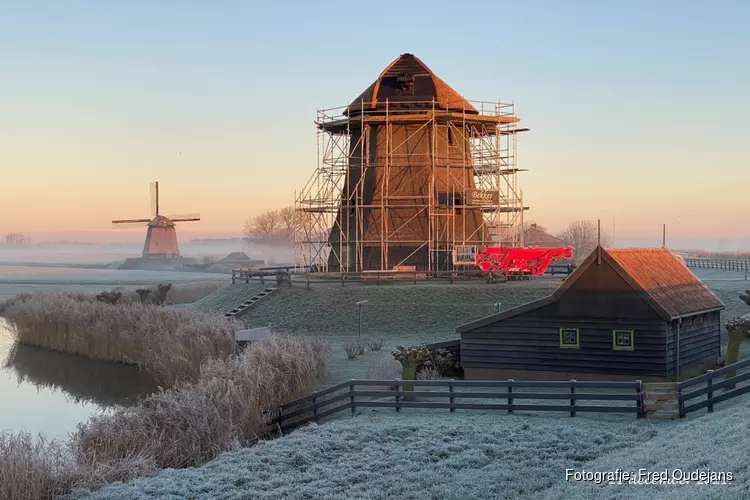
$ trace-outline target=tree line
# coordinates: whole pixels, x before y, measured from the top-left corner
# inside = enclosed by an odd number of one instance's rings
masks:
[[[18,232],[12,232],[5,235],[4,241],[7,246],[23,246],[31,244],[31,239],[22,233]]]
[[[305,222],[305,214],[290,206],[279,209],[272,209],[264,211],[245,221],[243,231],[243,239],[250,242],[283,244],[294,242],[295,233],[302,230]],[[550,234],[542,225],[532,222],[524,224],[526,232],[532,228],[560,239],[565,245],[572,246],[575,250],[576,261],[584,258],[596,247],[598,239],[598,230],[597,223],[589,220],[579,220],[571,222],[563,231],[556,234]],[[601,242],[603,246],[611,245],[612,239],[607,232],[601,231]]]

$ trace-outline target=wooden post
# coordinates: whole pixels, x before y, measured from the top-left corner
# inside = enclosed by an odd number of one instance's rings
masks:
[[[395,406],[396,412],[399,412],[401,408],[400,407],[400,397],[397,393],[395,396]],[[401,381],[402,380],[398,378],[397,377],[395,386],[396,388],[396,392],[402,391],[401,390],[402,386]]]
[[[707,383],[707,390],[708,388],[707,397],[707,409],[708,413],[713,413],[714,406],[713,403],[713,392],[712,387],[713,383],[713,379],[709,378],[706,383]],[[713,370],[707,370],[707,374],[713,373]]]
[[[637,414],[637,418],[641,419],[644,418],[644,404],[643,383],[641,380],[637,380],[636,395],[637,393],[636,405],[638,410]]]
[[[350,391],[350,402],[352,406],[351,409],[351,415],[355,415],[356,406],[355,403],[354,386],[355,388],[354,382],[350,381],[349,387]]]
[[[512,395],[513,391],[512,383],[514,382],[514,379],[510,379],[508,380],[509,384],[507,388],[508,396],[508,414],[512,414],[513,412],[513,399]]]
[[[309,272],[307,272],[306,274],[305,272],[306,282],[306,289],[310,290],[310,285]]]
[[[576,413],[574,407],[575,409],[575,398],[571,397],[570,402],[570,415],[571,417],[575,417]],[[570,391],[571,396],[575,395],[575,386],[576,380],[572,378],[571,382]]]
[[[345,275],[343,271],[341,274],[341,284],[343,288],[345,285]]]
[[[417,273],[415,270],[414,275],[414,284],[418,283],[417,282]]]
[[[453,394],[454,390],[454,386],[453,385],[454,379],[450,379],[449,382],[449,393],[451,394],[449,398],[449,404],[451,405],[450,412],[454,412],[455,410],[452,405],[453,405],[455,400],[452,394]]]
[[[314,420],[317,425],[318,421],[317,402],[317,397],[313,396],[312,400],[313,410],[313,414]],[[315,394],[317,393],[312,393]]]

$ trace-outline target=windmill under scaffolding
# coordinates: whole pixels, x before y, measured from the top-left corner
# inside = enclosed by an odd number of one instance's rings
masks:
[[[151,208],[152,214],[151,218],[113,220],[112,223],[115,228],[132,227],[141,227],[145,224],[147,228],[146,237],[142,253],[142,259],[174,259],[180,257],[175,224],[179,222],[185,222],[200,221],[200,214],[188,214],[164,216],[160,214],[159,195],[159,182],[150,182],[151,192]]]
[[[345,108],[319,111],[316,123],[319,136],[319,166],[294,203],[303,223],[295,240],[300,264],[324,271],[360,271],[408,268],[432,271],[452,269],[455,248],[497,245],[523,246],[522,215],[525,209],[517,183],[516,134],[521,131],[513,104],[469,102],[434,74],[428,67],[412,54],[402,54],[383,70],[375,82]]]

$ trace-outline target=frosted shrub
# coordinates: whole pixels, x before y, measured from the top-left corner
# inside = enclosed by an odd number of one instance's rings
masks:
[[[381,350],[384,344],[384,340],[380,337],[367,337],[366,344],[368,348],[372,351],[377,351]]]
[[[361,346],[356,340],[348,339],[344,341],[344,349],[347,356],[347,359],[352,360],[356,358],[360,354],[362,354]]]

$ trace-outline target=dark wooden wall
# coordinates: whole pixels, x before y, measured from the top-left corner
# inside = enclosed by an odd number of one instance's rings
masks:
[[[608,320],[603,318],[573,319],[566,317],[549,317],[546,311],[537,310],[463,333],[461,337],[461,362],[468,376],[473,369],[524,370],[610,374],[627,374],[637,376],[662,377],[666,375],[666,323],[659,319],[643,320]],[[612,330],[616,329],[634,329],[635,351],[612,350]],[[579,328],[580,348],[575,349],[559,347],[559,331],[561,327]]]
[[[720,311],[684,318],[680,330],[680,371],[683,375],[693,368],[716,360],[721,354],[721,327]],[[668,329],[667,350],[667,365],[668,373],[672,375],[676,374],[677,324],[675,320]]]

